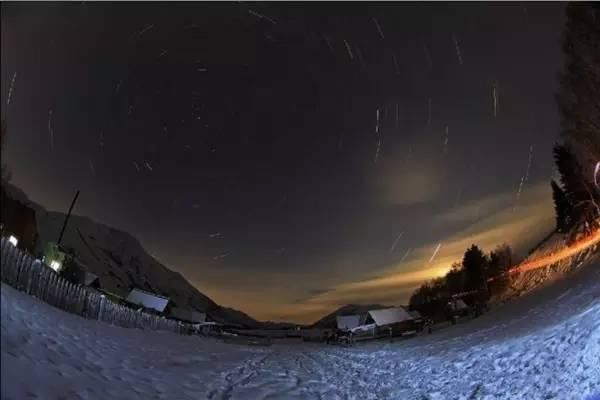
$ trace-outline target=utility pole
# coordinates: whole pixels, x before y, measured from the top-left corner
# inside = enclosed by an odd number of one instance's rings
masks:
[[[68,222],[71,215],[71,213],[78,198],[80,191],[78,190],[75,195],[73,199],[67,214],[58,239],[57,244],[59,246],[61,242]]]

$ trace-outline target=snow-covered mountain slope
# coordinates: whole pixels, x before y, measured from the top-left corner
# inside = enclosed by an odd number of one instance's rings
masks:
[[[215,321],[255,328],[260,325],[257,321],[240,311],[220,306],[188,283],[182,275],[167,268],[147,253],[140,243],[129,234],[96,222],[87,217],[72,215],[62,241],[65,248],[74,250],[78,260],[91,272],[98,276],[103,289],[125,297],[130,289],[134,287],[163,295],[170,298],[173,306],[205,312]],[[8,190],[9,195],[17,200],[30,205],[36,212],[39,237],[38,243],[56,242],[65,219],[65,214],[57,212],[48,212],[40,206],[30,201],[22,191],[9,185]]]
[[[119,328],[68,314],[4,285],[1,291],[1,398],[6,400],[33,399],[248,399],[513,399],[582,400],[600,391],[600,263],[597,259],[595,264],[580,268],[568,279],[518,299],[476,320],[426,335],[393,343],[377,342],[346,348],[318,344],[276,345],[269,347],[247,347],[219,342],[215,339],[181,336],[163,332]]]

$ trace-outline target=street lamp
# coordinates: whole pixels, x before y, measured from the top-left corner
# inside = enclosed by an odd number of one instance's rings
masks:
[[[59,261],[53,260],[50,264],[50,268],[51,268],[57,272],[60,270],[62,265],[61,264]]]
[[[17,247],[18,241],[18,240],[15,236],[11,235],[8,239],[9,242],[15,247]]]

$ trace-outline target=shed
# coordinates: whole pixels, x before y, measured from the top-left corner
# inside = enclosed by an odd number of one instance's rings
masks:
[[[165,309],[169,302],[169,298],[164,297],[156,294],[144,291],[140,289],[135,288],[126,296],[126,301],[130,303],[142,306],[146,308],[153,309],[161,313],[165,311]]]

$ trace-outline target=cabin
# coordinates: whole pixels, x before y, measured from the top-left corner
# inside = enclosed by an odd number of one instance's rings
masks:
[[[167,306],[169,303],[170,299],[159,295],[136,288],[133,288],[127,296],[125,300],[128,303],[139,307],[140,306],[148,311],[155,313],[161,314],[165,313]]]
[[[1,190],[0,209],[0,222],[2,235],[8,237],[13,236],[11,242],[20,249],[33,253],[38,239],[38,235],[36,215],[34,209],[8,196],[3,189]]]

